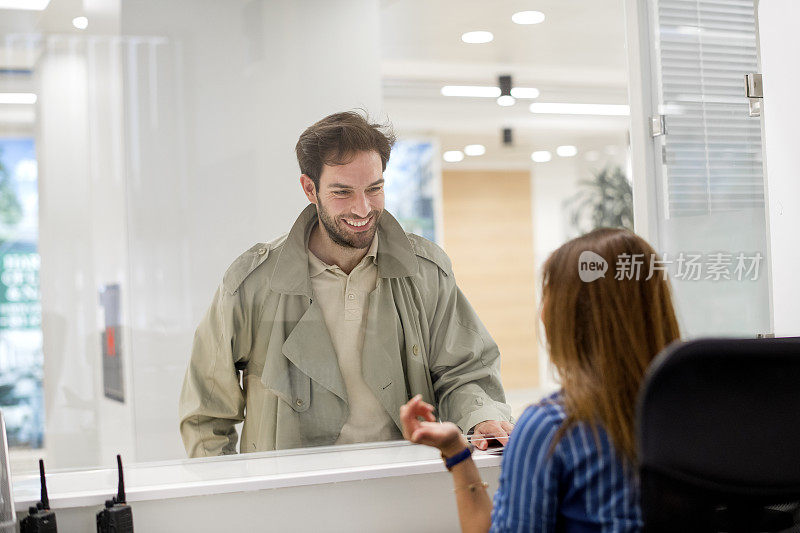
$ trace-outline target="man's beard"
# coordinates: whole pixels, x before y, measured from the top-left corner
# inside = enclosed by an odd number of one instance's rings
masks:
[[[366,218],[372,217],[371,226],[369,230],[364,232],[349,232],[340,226],[347,224],[342,220],[338,221],[328,213],[328,212],[318,199],[317,208],[317,212],[322,225],[333,242],[345,248],[350,248],[363,249],[369,247],[372,242],[377,228],[377,224],[382,211],[372,211]]]

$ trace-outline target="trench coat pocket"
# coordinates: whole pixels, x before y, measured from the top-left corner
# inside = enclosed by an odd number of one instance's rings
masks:
[[[274,394],[281,400],[287,403],[296,413],[304,412],[309,409],[311,401],[311,379],[293,364],[288,362],[286,372],[281,375],[266,374],[262,376],[262,381],[268,390]]]
[[[290,379],[292,386],[292,390],[293,394],[291,395],[292,407],[296,412],[304,412],[309,409],[311,400],[310,396],[311,386],[311,381],[310,377],[304,374],[293,365],[290,371]]]

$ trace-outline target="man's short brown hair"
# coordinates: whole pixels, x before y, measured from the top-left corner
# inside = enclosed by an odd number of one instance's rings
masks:
[[[358,152],[376,151],[380,157],[384,171],[390,156],[391,148],[396,139],[390,124],[383,125],[370,123],[367,113],[362,114],[353,110],[332,114],[322,119],[306,129],[300,136],[295,149],[301,172],[310,177],[318,191],[323,165],[342,165],[350,163]]]

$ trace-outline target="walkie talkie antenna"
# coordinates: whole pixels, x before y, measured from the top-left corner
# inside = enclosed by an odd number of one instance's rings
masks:
[[[49,502],[46,485],[44,466],[43,460],[39,459],[40,480],[41,486],[41,502],[43,506],[43,509],[48,510],[50,509]]]
[[[122,463],[121,461],[121,457],[118,453],[117,457],[118,473],[119,482],[118,480],[118,486],[117,503],[126,503],[124,484]]]

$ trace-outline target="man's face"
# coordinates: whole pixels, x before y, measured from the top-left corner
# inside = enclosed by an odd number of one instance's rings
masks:
[[[377,223],[383,211],[384,205],[384,194],[381,158],[377,152],[358,152],[350,163],[334,166],[324,165],[320,177],[319,189],[316,194],[318,214],[322,225],[332,240],[341,246],[361,249],[369,247],[377,229]]]

